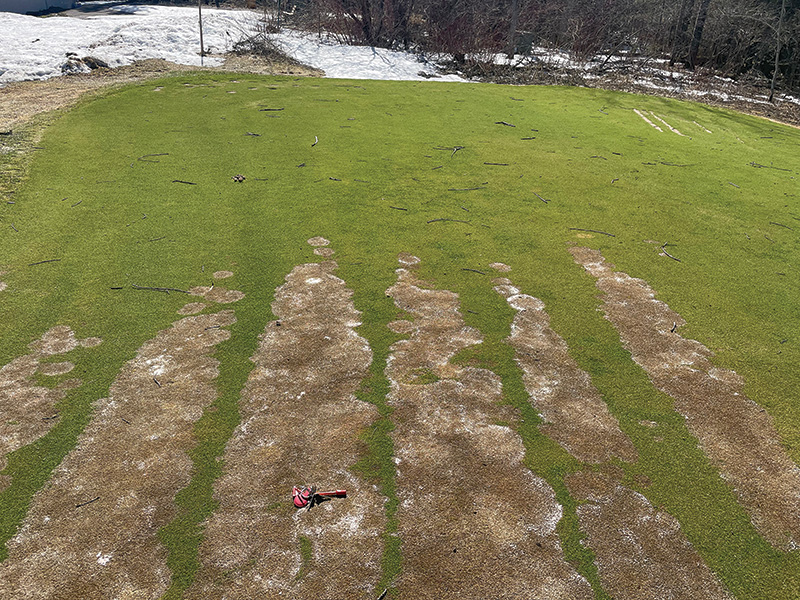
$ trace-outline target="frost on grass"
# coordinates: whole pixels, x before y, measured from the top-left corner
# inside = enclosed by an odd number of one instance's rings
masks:
[[[505,341],[515,349],[516,361],[523,373],[524,385],[533,403],[545,422],[540,429],[582,462],[601,463],[616,457],[626,461],[637,461],[638,454],[631,440],[621,431],[618,421],[611,413],[586,372],[581,369],[570,355],[566,343],[550,326],[550,319],[541,300],[525,294],[508,284],[501,284],[493,287],[516,312],[511,328],[511,334]]]
[[[46,486],[37,494],[19,532],[8,544],[9,557],[0,567],[0,597],[5,599],[54,598],[159,598],[169,585],[171,575],[166,565],[167,554],[156,533],[176,516],[174,495],[190,482],[192,463],[186,453],[193,445],[192,425],[217,395],[213,382],[218,373],[218,362],[210,356],[216,345],[231,335],[223,328],[235,322],[232,310],[214,314],[182,318],[140,348],[136,357],[125,364],[111,385],[109,397],[96,401],[94,417]],[[52,329],[37,346],[39,352],[63,352],[78,345],[71,331],[61,330],[54,335]]]
[[[201,569],[188,597],[207,598],[369,598],[381,575],[382,535],[385,527],[383,500],[374,487],[350,470],[365,450],[358,436],[378,418],[377,408],[354,397],[371,364],[372,354],[366,341],[353,331],[360,323],[360,314],[353,306],[352,293],[341,279],[333,275],[337,265],[334,261],[297,265],[276,292],[272,311],[278,318],[267,325],[253,359],[255,364],[240,400],[241,421],[228,444],[224,456],[225,472],[215,485],[214,497],[220,508],[208,519],[200,552]],[[320,489],[347,489],[347,499],[333,499],[311,509],[298,511],[291,502],[292,486],[316,484]],[[301,543],[310,546],[310,560],[301,554]]]
[[[784,448],[770,416],[760,407],[744,395],[744,381],[733,371],[715,367],[710,360],[713,353],[698,341],[684,338],[675,330],[686,322],[665,303],[655,299],[655,293],[645,281],[614,270],[597,250],[575,247],[570,249],[576,261],[597,279],[597,287],[605,293],[603,297],[606,318],[616,327],[625,346],[631,353],[633,360],[646,371],[655,387],[674,398],[676,410],[685,417],[688,428],[698,438],[702,448],[734,490],[758,531],[776,548],[793,549],[800,541],[800,471]]]
[[[555,529],[563,511],[551,487],[523,465],[524,447],[518,435],[504,423],[517,417],[512,407],[498,405],[502,394],[500,378],[487,369],[457,366],[449,361],[460,351],[482,342],[479,332],[464,325],[456,293],[422,288],[411,268],[399,268],[397,282],[387,292],[398,307],[414,317],[405,330],[411,338],[393,343],[385,372],[391,384],[389,399],[396,428],[392,434],[396,452],[399,532],[402,541],[403,571],[397,583],[402,596],[416,599],[441,598],[444,590],[450,598],[537,598],[581,600],[595,597],[589,585],[565,560]],[[404,266],[417,264],[405,255],[399,259]],[[396,321],[391,329],[400,329]]]
[[[54,405],[66,396],[66,391],[80,384],[79,380],[66,380],[53,388],[37,385],[34,378],[36,374],[55,376],[67,373],[74,368],[73,363],[67,361],[56,363],[44,362],[48,357],[67,353],[82,344],[68,326],[58,326],[50,329],[40,339],[30,343],[31,353],[14,359],[0,369],[0,472],[6,467],[8,454],[34,441],[47,433],[58,420],[59,416]],[[3,476],[0,480],[0,492],[8,485],[9,479]]]
[[[588,535],[585,542],[596,555],[595,562],[604,588],[615,600],[639,600],[647,598],[659,598],[675,600],[733,600],[728,594],[683,533],[677,520],[666,512],[657,510],[642,495],[627,488],[604,473],[584,471],[566,476],[566,483],[572,496],[581,502],[577,509],[581,529]]]

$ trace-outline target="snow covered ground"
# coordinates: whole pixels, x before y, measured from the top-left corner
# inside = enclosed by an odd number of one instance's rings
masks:
[[[97,14],[87,13],[81,17],[58,15],[35,17],[0,11],[0,84],[14,81],[49,78],[63,74],[62,67],[69,69],[66,53],[73,52],[79,57],[90,56],[101,59],[113,67],[148,58],[160,58],[181,64],[200,65],[200,46],[197,8],[183,7],[105,4],[109,7]],[[368,47],[346,46],[319,40],[313,35],[285,30],[275,36],[275,40],[289,55],[303,63],[324,70],[328,77],[370,79],[423,80],[420,72],[436,75],[435,65],[420,62],[413,54]],[[203,32],[205,49],[217,53],[224,53],[245,33],[252,31],[256,25],[258,12],[203,8]],[[219,58],[205,57],[205,65],[214,66],[222,62]],[[450,74],[437,80],[461,81],[459,77]],[[96,8],[104,2],[86,2],[81,6]]]

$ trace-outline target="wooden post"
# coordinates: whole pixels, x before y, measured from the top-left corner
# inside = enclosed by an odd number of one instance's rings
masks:
[[[204,52],[203,32],[202,19],[202,12],[201,8],[202,0],[198,0],[199,29],[200,33],[200,48],[201,66],[204,66],[204,60],[203,62]]]

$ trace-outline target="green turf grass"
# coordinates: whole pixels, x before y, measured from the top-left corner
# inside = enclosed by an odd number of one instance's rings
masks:
[[[173,321],[186,296],[131,289],[131,285],[185,288],[208,283],[213,270],[234,270],[230,286],[243,291],[231,340],[218,346],[220,398],[197,424],[193,482],[177,499],[180,517],[162,531],[174,576],[168,597],[180,597],[195,575],[202,520],[213,511],[212,484],[224,466],[217,460],[238,421],[237,400],[252,364],[249,359],[268,320],[274,290],[296,264],[318,259],[304,240],[317,234],[331,239],[341,276],[352,289],[376,361],[359,397],[378,405],[382,420],[364,436],[370,454],[358,466],[389,496],[383,590],[402,569],[402,547],[397,538],[388,386],[382,372],[394,334],[385,327],[398,313],[385,291],[395,281],[396,253],[407,250],[422,258],[421,276],[460,294],[465,320],[486,337],[473,356],[503,377],[505,400],[521,410],[515,426],[526,444],[526,463],[553,486],[566,510],[559,530],[568,559],[592,582],[598,598],[606,598],[588,551],[581,546],[574,506],[562,479],[581,465],[539,432],[510,349],[504,343],[514,313],[491,288],[489,262],[506,262],[516,287],[543,300],[555,330],[566,339],[573,357],[586,369],[640,452],[640,462],[623,466],[632,487],[645,475],[653,485],[638,488],[651,502],[677,517],[690,540],[738,599],[800,598],[798,553],[777,553],[758,536],[732,492],[701,453],[667,396],[657,392],[622,347],[616,332],[601,316],[594,280],[570,259],[566,244],[581,243],[598,248],[621,270],[646,280],[689,324],[681,331],[717,352],[715,364],[734,369],[746,379],[748,396],[768,409],[795,461],[800,459],[800,407],[795,400],[800,379],[798,262],[800,130],[696,104],[577,88],[321,80],[199,74],[130,87],[80,106],[50,127],[13,204],[0,206],[0,267],[10,288],[2,293],[0,364],[25,352],[27,344],[56,323],[71,325],[80,336],[99,335],[103,345],[75,352],[83,385],[60,403],[61,420],[47,436],[13,454],[6,472],[14,481],[0,496],[0,539],[7,540],[17,529],[30,501],[91,417],[91,402],[104,395],[115,375],[141,344]],[[654,130],[631,109],[652,110],[688,137]],[[614,234],[582,238],[569,228],[594,229]],[[641,419],[659,422],[658,434],[639,425]],[[663,243],[680,262],[657,255]]]

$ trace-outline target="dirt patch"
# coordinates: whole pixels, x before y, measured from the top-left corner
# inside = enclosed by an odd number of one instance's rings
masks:
[[[566,342],[550,327],[550,319],[541,300],[522,293],[512,285],[503,284],[493,287],[516,312],[511,328],[511,335],[505,341],[515,349],[516,361],[523,373],[524,384],[532,402],[545,422],[540,427],[541,431],[561,445],[571,454],[583,462],[602,463],[615,457],[627,461],[637,461],[638,454],[631,440],[621,431],[618,421],[611,413],[586,372],[581,369],[570,355]]]
[[[551,487],[523,465],[524,449],[521,439],[511,428],[496,423],[517,418],[514,408],[498,405],[502,395],[500,378],[489,370],[455,365],[449,361],[460,351],[483,341],[477,330],[465,326],[456,293],[422,288],[412,270],[399,268],[397,283],[387,290],[397,306],[412,316],[409,339],[393,343],[385,372],[391,384],[389,399],[396,428],[392,433],[396,455],[399,508],[397,513],[404,563],[397,585],[403,598],[428,599],[447,597],[472,598],[511,598],[586,599],[595,597],[588,583],[565,561],[555,528],[563,513]],[[410,255],[403,255],[400,264],[417,264]]]
[[[231,271],[227,270],[221,270],[213,273],[213,277],[216,279],[223,279],[232,277],[235,274]]]
[[[220,506],[207,522],[200,551],[201,569],[187,597],[208,598],[328,598],[371,599],[381,574],[382,538],[385,525],[384,500],[375,488],[350,471],[365,450],[357,436],[378,418],[377,408],[354,397],[373,359],[367,342],[353,331],[360,319],[344,281],[334,276],[335,261],[297,265],[278,289],[271,309],[279,319],[268,324],[252,362],[256,363],[241,397],[240,408],[242,419],[227,446],[224,457],[225,473],[216,483],[214,497]],[[323,489],[347,489],[347,499],[333,499],[309,510],[298,511],[291,502],[292,486],[312,483]]]
[[[7,455],[39,438],[48,432],[59,419],[54,405],[65,397],[67,390],[77,387],[78,380],[68,380],[53,388],[36,385],[33,379],[36,373],[53,376],[64,374],[75,366],[69,362],[55,363],[41,362],[48,357],[69,352],[80,345],[73,331],[68,326],[59,326],[49,329],[40,339],[30,343],[31,353],[17,358],[0,368],[0,446],[0,472],[7,466]],[[9,477],[0,477],[0,492],[11,482]]]
[[[320,236],[316,236],[318,237],[313,237],[307,240],[308,244],[315,247],[319,247],[328,246],[331,242],[325,238]]]
[[[597,287],[605,293],[603,297],[606,318],[617,328],[624,345],[631,353],[633,360],[645,370],[655,387],[675,398],[675,409],[685,417],[689,430],[699,439],[701,447],[734,489],[741,503],[748,511],[756,528],[773,545],[782,549],[795,549],[800,541],[800,471],[787,454],[768,413],[744,395],[742,377],[730,370],[717,368],[709,360],[714,354],[698,341],[683,338],[676,330],[686,322],[665,303],[655,299],[655,293],[645,281],[614,270],[597,250],[575,247],[570,249],[576,261],[597,279]]]
[[[86,598],[159,598],[170,583],[170,572],[166,564],[167,553],[157,537],[157,531],[175,517],[174,495],[190,482],[192,463],[186,453],[194,444],[192,426],[217,395],[213,382],[218,373],[218,361],[210,357],[216,345],[231,336],[225,328],[236,321],[231,310],[181,319],[140,347],[136,357],[125,364],[111,385],[109,398],[97,400],[93,419],[78,439],[76,447],[61,463],[46,486],[35,497],[20,531],[9,543],[9,557],[0,567],[0,595],[4,598],[40,598],[63,599]],[[52,347],[52,339],[42,347]]]
[[[333,249],[329,248],[315,248],[313,251],[314,254],[317,255],[327,258],[331,257],[335,252]]]
[[[209,301],[224,304],[233,303],[238,301],[246,296],[243,292],[235,290],[228,290],[224,288],[215,286],[197,286],[189,289],[190,295],[200,296]]]
[[[503,263],[497,262],[493,263],[492,262],[489,266],[494,269],[500,272],[509,272],[511,271],[511,267]]]
[[[605,590],[617,600],[639,600],[647,598],[659,598],[675,600],[732,600],[683,533],[677,520],[666,512],[656,510],[644,496],[625,487],[607,475],[599,472],[580,472],[567,476],[566,482],[572,496],[581,502],[577,509],[581,529],[587,534],[586,543],[596,555],[595,563]]]
[[[0,281],[0,292],[5,290],[6,288],[7,290],[7,283]]]
[[[41,81],[30,81],[10,83],[0,88],[0,130],[7,130],[30,119],[34,115],[72,106],[86,93],[100,91],[104,89],[192,71],[223,72],[246,72],[260,74],[293,74],[305,76],[321,76],[322,72],[308,67],[244,56],[229,56],[222,67],[205,68],[182,65],[159,59],[150,59],[134,62],[133,64],[112,69],[100,68],[89,73],[64,76]]]
[[[208,306],[206,303],[198,302],[191,302],[193,303],[188,303],[176,312],[181,315],[191,315],[196,314],[201,312]]]

